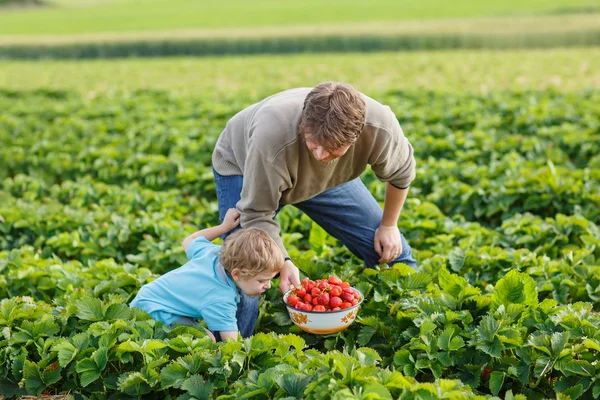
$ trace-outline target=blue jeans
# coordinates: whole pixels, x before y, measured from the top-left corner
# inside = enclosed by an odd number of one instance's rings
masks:
[[[242,292],[240,297],[240,301],[236,315],[239,330],[242,337],[245,338],[252,336],[258,315],[258,305],[259,307],[258,297],[252,298],[246,295]],[[181,317],[175,322],[178,324],[188,325],[192,326],[198,324],[197,320],[187,317]],[[222,341],[219,331],[211,331],[218,343]]]
[[[383,215],[383,211],[378,203],[359,178],[325,191],[312,198],[294,205],[306,214],[329,234],[339,240],[356,256],[364,261],[367,267],[371,268],[378,264],[379,257],[374,248],[374,235],[381,222]],[[220,219],[222,222],[228,208],[234,208],[241,197],[243,181],[243,176],[222,176],[213,170],[215,179]],[[241,303],[238,308],[238,324],[241,330],[242,321],[249,330],[248,319],[252,319],[250,335],[252,334],[258,314],[258,297],[253,299],[243,294]],[[412,257],[412,249],[401,233],[402,254],[390,264],[402,262],[417,270],[416,260]]]

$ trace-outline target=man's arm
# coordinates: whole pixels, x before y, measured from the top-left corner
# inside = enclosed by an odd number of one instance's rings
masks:
[[[186,252],[189,245],[193,240],[199,237],[205,237],[209,242],[224,234],[230,231],[239,225],[240,215],[238,211],[234,209],[229,209],[224,219],[223,223],[217,226],[204,229],[196,232],[186,237],[183,242],[183,247]]]
[[[402,244],[399,230],[397,226],[399,216],[408,194],[409,189],[400,189],[395,187],[389,183],[386,183],[386,190],[383,215],[381,223],[375,234],[374,243],[376,252],[380,255],[379,263],[389,263],[398,257],[402,251]]]
[[[409,188],[405,188],[403,189],[397,188],[389,183],[386,183],[386,187],[384,209],[381,225],[384,226],[396,226],[402,209],[408,194]]]

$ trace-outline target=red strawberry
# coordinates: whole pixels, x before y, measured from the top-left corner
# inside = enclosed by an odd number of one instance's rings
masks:
[[[343,303],[342,299],[339,298],[341,297],[331,297],[329,301],[329,304],[332,309],[337,307],[341,307],[341,306]]]
[[[343,283],[341,279],[336,276],[333,276],[333,275],[328,278],[328,282],[333,285],[341,285]]]
[[[341,306],[339,306],[343,309],[346,309],[352,307],[352,304],[349,302],[343,302]]]
[[[353,299],[354,301],[354,295],[346,292],[343,292],[341,296],[340,296],[343,300],[348,302],[352,302]]]
[[[293,307],[298,303],[299,299],[297,296],[292,294],[293,295],[288,296],[287,301],[289,305]]]
[[[491,372],[491,370],[487,368],[485,368],[482,374],[482,379],[485,380],[487,379]]]
[[[330,300],[330,298],[329,294],[325,293],[322,293],[318,298],[318,300],[319,304],[324,306],[329,304]]]
[[[342,288],[339,286],[336,285],[331,287],[330,294],[332,296],[337,296],[339,297],[342,293]]]
[[[318,287],[322,290],[328,288],[330,286],[328,282],[323,280],[318,283]]]

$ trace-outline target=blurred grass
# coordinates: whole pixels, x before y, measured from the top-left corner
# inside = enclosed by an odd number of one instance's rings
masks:
[[[135,59],[76,61],[49,61],[43,62],[5,61],[0,64],[0,88],[8,90],[74,90],[92,96],[99,92],[114,92],[150,89],[200,93],[220,101],[247,94],[255,98],[295,86],[312,86],[321,81],[330,80],[347,81],[366,93],[374,95],[392,90],[419,89],[438,91],[534,90],[551,88],[562,91],[600,88],[600,49],[563,49],[527,51],[473,51],[307,55],[204,58]]]
[[[234,28],[224,28],[135,32],[108,32],[84,33],[76,35],[67,35],[47,34],[39,36],[35,35],[0,35],[0,45],[19,44],[64,44],[139,41],[164,40],[211,39],[246,39],[279,37],[284,38],[323,37],[327,36],[370,35],[380,37],[404,35],[444,35],[448,34],[471,35],[495,35],[499,36],[537,34],[554,34],[600,30],[600,14],[571,14],[573,15],[522,17],[517,18],[499,17],[448,19],[440,19],[424,21],[365,22],[320,25],[272,26]]]
[[[13,8],[0,12],[0,35],[31,35],[52,34],[71,35],[87,33],[204,29],[209,28],[305,25],[319,25],[358,22],[391,21],[467,17],[519,16],[549,14],[563,14],[600,11],[599,0],[515,0],[493,1],[464,0],[459,2],[443,0],[332,0],[325,2],[321,0],[288,1],[272,0],[229,0],[225,1],[189,0],[53,0],[47,7],[17,9]]]

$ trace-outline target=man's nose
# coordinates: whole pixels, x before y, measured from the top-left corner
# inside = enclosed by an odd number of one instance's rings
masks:
[[[318,160],[321,160],[326,159],[329,155],[329,154],[326,150],[319,146],[316,151],[316,155]]]

